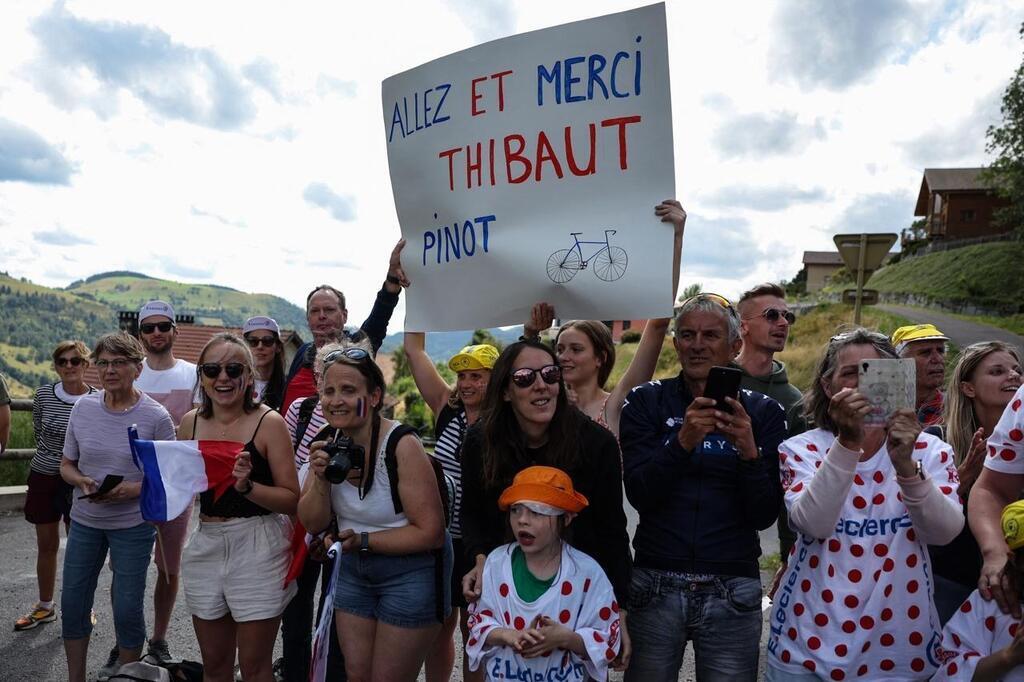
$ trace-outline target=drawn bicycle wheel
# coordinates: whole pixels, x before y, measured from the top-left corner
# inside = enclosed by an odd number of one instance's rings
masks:
[[[615,281],[622,277],[628,265],[628,258],[624,249],[620,247],[614,246],[602,251],[594,258],[594,272],[597,277],[604,281]]]
[[[546,269],[548,277],[556,284],[563,284],[571,280],[580,269],[580,257],[578,253],[575,249],[563,249],[555,252],[549,256]]]

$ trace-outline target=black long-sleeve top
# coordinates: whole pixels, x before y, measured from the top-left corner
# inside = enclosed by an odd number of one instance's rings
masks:
[[[570,527],[570,542],[576,548],[594,558],[608,576],[620,604],[626,604],[631,568],[626,520],[623,504],[621,462],[617,442],[610,432],[582,417],[579,430],[580,465],[568,472],[575,490],[587,497],[589,504],[573,521]],[[511,478],[492,488],[484,488],[482,470],[482,431],[479,423],[467,431],[461,454],[462,488],[461,517],[464,549],[471,563],[477,555],[486,555],[495,548],[512,540],[507,513],[499,510],[498,499],[502,491],[513,482]],[[526,450],[528,459],[512,475],[524,468],[535,465],[551,465],[546,456],[546,447]]]
[[[786,435],[785,413],[778,402],[762,394],[742,389],[739,400],[752,421],[753,436],[762,456],[751,462],[741,460],[734,447],[717,434],[709,434],[695,451],[687,451],[680,445],[677,434],[683,423],[685,412],[693,398],[681,377],[647,383],[630,391],[619,421],[626,495],[641,517],[634,540],[635,565],[652,569],[731,576],[758,577],[760,549],[757,531],[773,525],[782,499],[777,450]]]

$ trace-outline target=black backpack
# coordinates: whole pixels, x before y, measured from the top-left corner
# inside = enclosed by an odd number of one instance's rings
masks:
[[[404,424],[400,424],[392,430],[385,447],[385,464],[388,475],[393,505],[396,513],[403,513],[403,506],[400,498],[398,486],[399,478],[396,452],[398,443],[402,437],[411,433],[418,436],[418,432],[414,427]],[[446,529],[450,527],[452,516],[452,506],[455,488],[455,482],[449,475],[445,474],[438,460],[428,454],[429,460],[432,466],[443,508]]]

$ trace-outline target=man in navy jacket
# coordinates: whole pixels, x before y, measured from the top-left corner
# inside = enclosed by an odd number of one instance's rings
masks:
[[[677,313],[674,343],[682,370],[677,378],[640,385],[629,394],[622,413],[620,427],[626,494],[641,516],[634,540],[635,559],[628,611],[634,650],[626,676],[627,681],[676,680],[687,641],[694,641],[698,679],[756,679],[762,618],[758,530],[770,527],[776,518],[782,497],[777,450],[786,433],[785,412],[778,402],[760,393],[742,390],[736,400],[727,397],[732,413],[716,408],[713,399],[701,397],[712,366],[728,366],[741,348],[738,316],[728,300],[713,294],[701,294],[687,300]]]

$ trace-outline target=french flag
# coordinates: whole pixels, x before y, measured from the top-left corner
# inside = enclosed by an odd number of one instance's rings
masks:
[[[197,493],[214,490],[216,500],[235,482],[232,473],[237,455],[242,451],[244,444],[232,441],[193,440],[185,441],[154,441],[139,439],[136,428],[132,426],[127,430],[135,464],[143,473],[140,505],[143,518],[151,522],[165,522],[179,517]]]

